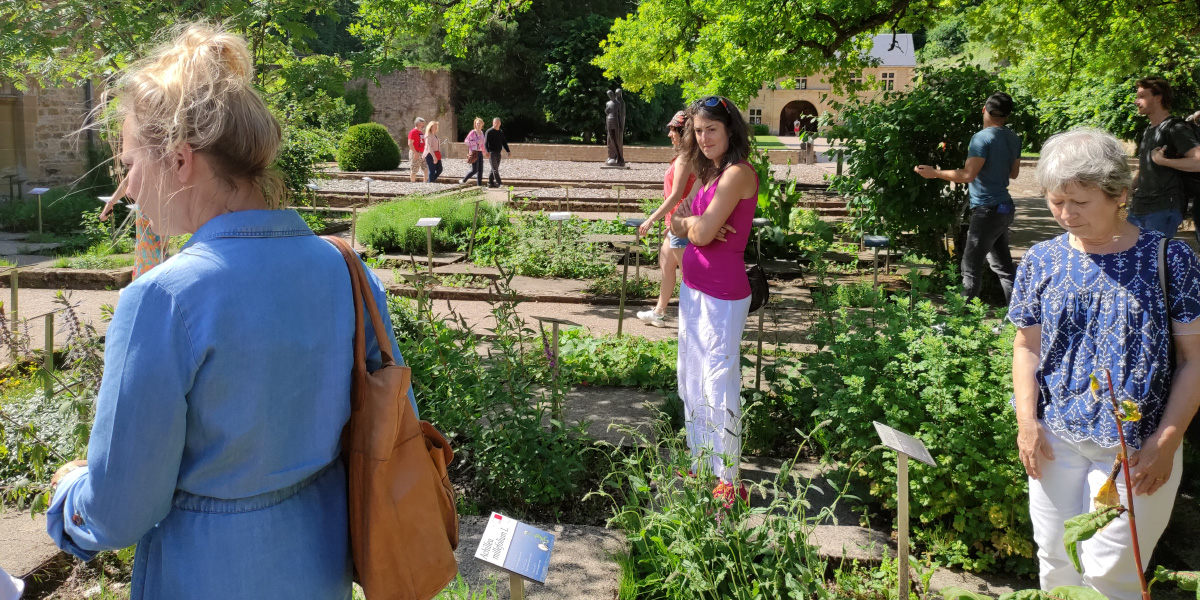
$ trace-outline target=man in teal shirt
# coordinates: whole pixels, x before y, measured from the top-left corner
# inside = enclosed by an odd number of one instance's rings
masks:
[[[982,282],[981,273],[985,259],[1001,281],[1006,301],[1011,298],[1015,269],[1009,249],[1008,230],[1015,216],[1015,207],[1008,189],[1009,180],[1019,176],[1021,137],[1005,126],[1013,107],[1013,100],[1007,93],[997,92],[988,98],[983,108],[984,129],[976,133],[971,139],[964,169],[940,170],[924,164],[915,167],[916,173],[928,179],[936,178],[969,185],[971,211],[967,239],[962,255],[963,295],[969,299],[979,295]]]

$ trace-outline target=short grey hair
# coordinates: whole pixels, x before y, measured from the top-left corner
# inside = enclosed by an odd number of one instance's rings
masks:
[[[425,122],[425,119],[423,117],[419,117],[419,116],[415,118],[414,123],[421,123]]]
[[[1117,197],[1130,188],[1132,183],[1131,171],[1125,150],[1115,136],[1096,128],[1078,128],[1051,136],[1043,145],[1034,177],[1044,192],[1059,192],[1071,185],[1094,185],[1110,197]]]

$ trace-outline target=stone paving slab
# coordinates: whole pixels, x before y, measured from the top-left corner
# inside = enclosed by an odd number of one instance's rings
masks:
[[[46,521],[43,514],[31,518],[29,513],[10,509],[0,513],[0,568],[16,577],[23,578],[58,556],[60,552],[46,533]]]
[[[626,548],[624,537],[619,531],[597,527],[568,525],[532,524],[556,536],[546,584],[525,583],[526,597],[533,600],[608,600],[616,598],[620,569],[612,556]],[[494,575],[499,599],[511,599],[507,573],[474,559],[474,555],[486,526],[487,516],[465,516],[460,519],[460,543],[456,554],[460,572],[473,592],[482,589]]]
[[[630,446],[640,444],[639,435],[652,438],[655,417],[663,402],[662,394],[629,387],[579,387],[567,393],[564,399],[564,407],[567,419],[574,422],[588,421],[588,434],[594,438],[618,446]],[[625,428],[637,431],[637,435],[630,434]]]

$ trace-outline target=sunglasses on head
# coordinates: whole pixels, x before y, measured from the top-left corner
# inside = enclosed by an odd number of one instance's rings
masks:
[[[712,108],[719,104],[724,108],[727,113],[730,113],[729,108],[724,98],[717,96],[712,96],[702,99],[697,102],[698,105]]]

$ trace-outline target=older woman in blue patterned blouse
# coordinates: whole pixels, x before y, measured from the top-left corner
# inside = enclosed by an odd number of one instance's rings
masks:
[[[1181,477],[1181,442],[1200,401],[1200,267],[1191,249],[1179,240],[1165,244],[1166,294],[1158,276],[1162,234],[1130,225],[1119,213],[1129,194],[1131,174],[1123,149],[1115,138],[1097,129],[1078,129],[1052,137],[1043,148],[1036,175],[1055,219],[1068,233],[1035,245],[1025,256],[1018,271],[1008,318],[1019,328],[1014,345],[1013,375],[1020,458],[1029,474],[1030,504],[1043,590],[1063,585],[1088,585],[1112,599],[1140,598],[1127,518],[1120,519],[1080,546],[1082,574],[1075,571],[1063,547],[1063,521],[1092,510],[1092,499],[1110,472],[1119,448],[1117,424],[1107,405],[1094,399],[1089,390],[1089,375],[1109,369],[1119,398],[1136,401],[1144,418],[1124,425],[1125,439],[1136,451],[1129,456],[1142,558],[1146,561],[1167,524]],[[1124,478],[1117,478],[1119,492],[1124,499]]]

